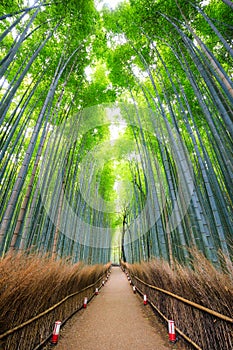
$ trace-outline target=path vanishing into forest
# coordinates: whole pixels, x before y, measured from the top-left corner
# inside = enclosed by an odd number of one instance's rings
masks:
[[[125,275],[119,267],[113,267],[110,279],[97,296],[88,304],[86,309],[83,309],[74,316],[64,327],[61,331],[58,345],[56,346],[56,350],[97,350],[101,349],[112,350],[156,350],[183,349],[181,342],[174,344],[169,343],[166,328],[155,317],[149,305],[144,306],[142,298],[133,293],[132,289]]]

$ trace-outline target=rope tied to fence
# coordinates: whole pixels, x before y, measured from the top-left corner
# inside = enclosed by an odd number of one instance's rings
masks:
[[[39,314],[30,319],[15,327],[9,330],[2,334],[0,334],[0,340],[26,326],[32,323],[36,320],[42,317],[55,309],[69,299],[83,292],[88,289],[92,288],[94,286],[102,279],[105,274],[104,272],[99,278],[99,279],[90,285],[84,288],[79,291],[73,293],[67,296],[51,307]]]
[[[223,320],[228,322],[233,323],[233,319],[227,316],[223,315],[216,311],[210,309],[201,305],[184,298],[175,294],[171,292],[158,287],[152,285],[142,280],[138,277],[132,274],[133,279],[134,278],[146,286],[150,288],[160,292],[166,294],[191,306],[217,317]]]

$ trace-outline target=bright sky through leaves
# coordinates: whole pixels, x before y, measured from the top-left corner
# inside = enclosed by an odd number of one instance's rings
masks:
[[[99,11],[101,11],[104,6],[105,5],[106,5],[110,8],[114,10],[118,5],[119,4],[123,2],[125,0],[111,0],[107,1],[103,0],[97,0],[95,1],[96,5],[96,9]]]

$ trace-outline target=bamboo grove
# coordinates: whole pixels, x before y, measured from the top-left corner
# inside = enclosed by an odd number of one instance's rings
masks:
[[[91,0],[73,1],[35,0],[33,4],[26,1],[3,1],[0,6],[1,50],[1,103],[0,107],[1,129],[1,221],[0,236],[2,256],[13,250],[48,253],[55,258],[69,257],[73,263],[82,260],[89,264],[104,263],[121,259],[132,263],[157,257],[165,259],[172,265],[174,260],[189,265],[193,247],[201,252],[217,267],[225,263],[219,253],[227,260],[232,258],[233,210],[233,124],[232,41],[233,17],[231,1],[143,0],[122,1],[114,11],[106,5],[99,11],[98,3]]]

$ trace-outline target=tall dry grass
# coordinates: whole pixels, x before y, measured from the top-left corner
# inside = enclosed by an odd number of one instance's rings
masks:
[[[81,263],[72,265],[64,261],[55,261],[48,257],[34,254],[29,255],[19,254],[10,254],[0,261],[0,332],[1,334],[30,319],[51,307],[67,296],[81,290],[97,281],[100,276],[108,271],[110,265],[102,265],[86,266]],[[84,295],[81,294],[71,299],[41,319],[8,337],[2,341],[2,348],[11,350],[18,349],[27,350],[32,349],[52,331],[54,323],[57,319],[63,320],[71,314],[74,310],[82,305]],[[93,294],[94,288],[84,293],[89,297]]]
[[[192,265],[193,269],[176,264],[173,270],[167,262],[156,259],[149,262],[143,262],[139,264],[123,264],[124,268],[128,269],[129,273],[136,276],[150,284],[173,293],[205,307],[218,312],[223,315],[233,318],[233,266],[232,262],[228,261],[227,266],[227,271],[223,272],[216,270],[212,264],[203,256],[197,252],[193,252],[193,258]],[[149,288],[140,283],[134,278],[133,283],[140,288],[167,318],[175,321],[176,326],[195,342],[201,348],[205,350],[228,350],[233,349],[233,324],[220,319],[214,316],[185,304],[178,300],[167,295]]]

